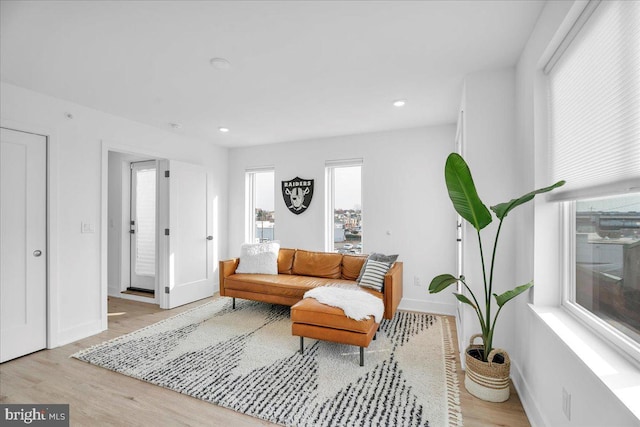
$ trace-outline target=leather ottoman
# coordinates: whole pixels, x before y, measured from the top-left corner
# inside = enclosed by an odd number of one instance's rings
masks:
[[[364,366],[364,348],[368,347],[372,339],[374,339],[379,325],[372,316],[364,320],[355,320],[347,317],[342,309],[323,304],[312,298],[305,298],[291,307],[292,335],[300,337],[300,351],[302,355],[304,348],[304,337],[356,346],[360,346],[360,366]]]

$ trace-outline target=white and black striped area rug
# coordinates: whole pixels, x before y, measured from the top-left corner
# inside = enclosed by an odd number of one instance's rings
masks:
[[[455,351],[448,317],[397,311],[393,319],[382,321],[377,337],[365,351],[365,367],[359,367],[359,347],[305,339],[305,354],[299,354],[299,338],[291,335],[290,307],[243,300],[238,300],[234,311],[229,298],[221,298],[168,319],[77,353],[72,357],[274,423],[293,426],[462,426],[462,418],[459,405],[459,388],[456,373]]]

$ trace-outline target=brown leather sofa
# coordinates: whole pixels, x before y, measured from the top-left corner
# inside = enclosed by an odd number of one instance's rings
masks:
[[[366,255],[345,255],[337,253],[319,252],[281,248],[278,255],[278,275],[258,274],[235,274],[240,261],[236,258],[219,262],[220,288],[220,295],[235,298],[239,298],[291,306],[302,300],[305,292],[315,287],[339,283],[355,284],[361,269],[366,259]],[[402,296],[403,268],[402,262],[396,262],[385,276],[383,292],[361,288],[381,298],[384,304],[384,318],[391,319],[395,313]]]

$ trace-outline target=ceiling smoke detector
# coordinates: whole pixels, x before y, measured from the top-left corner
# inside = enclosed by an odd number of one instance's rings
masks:
[[[182,125],[179,123],[169,123],[169,126],[173,129],[177,130],[182,128]]]
[[[223,58],[215,57],[217,58],[212,58],[210,61],[210,65],[217,69],[221,70],[225,70],[230,68],[231,66],[230,62],[227,59]]]

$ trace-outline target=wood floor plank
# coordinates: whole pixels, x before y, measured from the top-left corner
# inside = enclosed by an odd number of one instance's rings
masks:
[[[0,364],[0,403],[69,403],[71,426],[92,426],[101,425],[124,426],[156,426],[160,425],[183,426],[273,426],[273,424],[151,384],[73,359],[68,356],[80,350],[141,328],[207,302],[210,298],[170,310],[161,310],[158,306],[119,298],[109,298],[109,329],[104,332],[56,349],[45,350]],[[458,371],[464,425],[468,427],[530,426],[519,399],[513,388],[510,399],[503,403],[484,402],[470,395],[464,388],[464,372]]]

